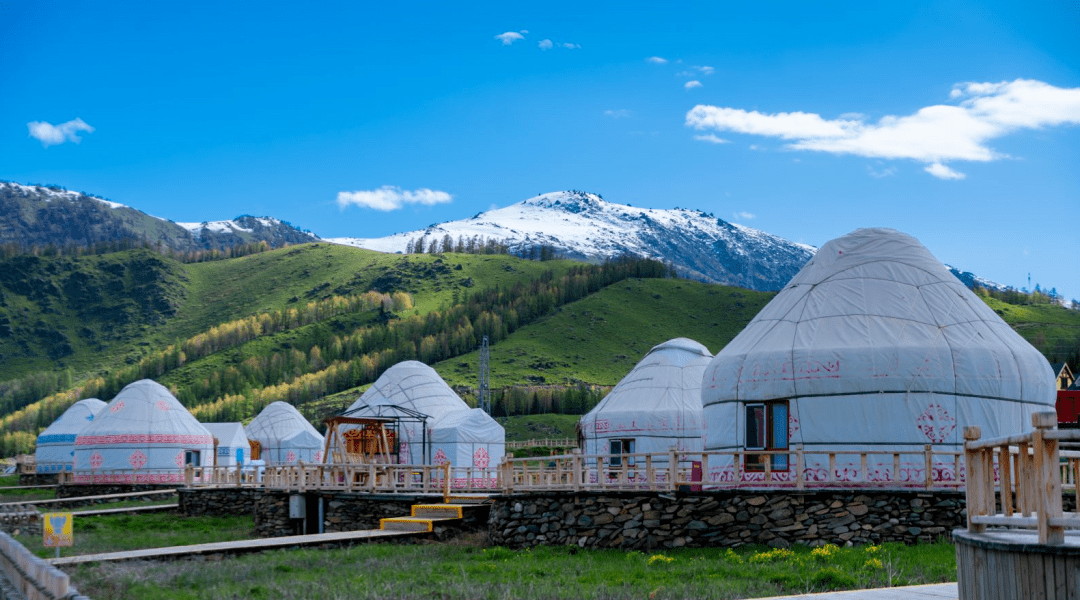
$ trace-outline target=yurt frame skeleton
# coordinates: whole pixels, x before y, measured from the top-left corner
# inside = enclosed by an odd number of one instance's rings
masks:
[[[422,434],[422,451],[424,464],[430,463],[430,451],[427,435],[427,427],[428,415],[397,405],[364,405],[352,410],[324,419],[327,426],[323,459],[325,463],[378,464],[377,456],[381,455],[383,459],[382,464],[394,464],[390,456],[398,457],[400,452],[401,428],[402,423],[420,423]],[[348,431],[343,432],[339,429],[341,425],[356,425],[366,429],[370,427],[378,432],[375,436],[376,451],[371,453],[359,452],[349,452],[347,442]],[[364,412],[365,416],[352,416]],[[388,429],[392,434],[388,435]]]

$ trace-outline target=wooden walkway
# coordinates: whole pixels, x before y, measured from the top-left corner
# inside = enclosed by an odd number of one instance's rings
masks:
[[[84,516],[93,516],[114,514],[135,513],[160,512],[178,509],[179,504],[169,504],[165,505],[159,505],[139,507],[116,508],[112,509],[82,510],[74,509],[70,511],[73,515]]]
[[[887,588],[831,592],[790,596],[775,597],[759,600],[955,600],[959,597],[957,583],[934,584]]]
[[[22,505],[61,504],[66,502],[91,500],[114,499],[127,498],[154,495],[158,495],[177,494],[177,489],[170,489],[168,490],[153,490],[149,491],[125,493],[105,495],[73,497],[41,500],[29,500],[16,502],[0,503],[0,506]]]
[[[179,558],[187,556],[218,554],[232,554],[279,549],[342,543],[375,539],[403,537],[417,535],[417,532],[406,531],[363,530],[357,531],[292,536],[179,546],[55,558],[47,561],[56,567],[94,562]]]

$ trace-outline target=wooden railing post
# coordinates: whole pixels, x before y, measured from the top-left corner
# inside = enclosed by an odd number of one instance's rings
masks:
[[[965,490],[966,500],[967,522],[968,531],[974,533],[984,533],[986,525],[974,523],[974,517],[983,514],[982,501],[984,497],[982,486],[986,485],[980,452],[969,448],[970,444],[978,440],[981,436],[981,429],[977,426],[964,427],[963,434],[965,441],[965,460],[967,476]]]
[[[930,490],[933,486],[932,445],[926,444],[924,447],[924,454],[925,452],[924,463],[925,475],[924,479],[925,489]]]
[[[572,472],[571,476],[573,480],[572,489],[576,492],[581,491],[583,480],[583,476],[582,472],[583,468],[583,461],[580,449],[572,449]]]
[[[298,473],[298,491],[304,492],[306,487],[306,472],[303,461],[298,461],[297,465]]]
[[[185,468],[185,483],[187,487],[192,487],[194,480],[194,468],[192,464],[188,463]]]
[[[678,468],[676,450],[676,446],[670,446],[668,454],[668,466],[669,470],[668,477],[668,486],[667,484],[668,491],[675,491],[677,488],[676,480],[678,475]]]
[[[796,445],[796,487],[800,490],[804,489],[805,485],[805,459],[803,449],[803,444]]]
[[[1050,519],[1060,519],[1063,515],[1059,460],[1058,442],[1054,439],[1045,439],[1043,434],[1057,425],[1057,412],[1040,412],[1032,414],[1032,423],[1035,428],[1033,436],[1035,474],[1037,478],[1035,486],[1037,499],[1039,544],[1059,545],[1064,543],[1064,526],[1051,526]]]

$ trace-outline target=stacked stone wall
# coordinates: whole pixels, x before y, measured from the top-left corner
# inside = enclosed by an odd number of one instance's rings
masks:
[[[48,474],[28,473],[19,473],[18,480],[18,486],[58,485],[59,477],[57,473]]]
[[[927,542],[950,537],[952,529],[966,524],[964,493],[895,491],[855,492],[758,493],[741,491],[674,495],[656,493],[550,494],[500,496],[490,512],[488,533],[493,543],[517,548],[539,545],[577,545],[582,547],[647,549],[689,546],[735,546],[757,543],[784,549],[798,543],[817,547],[829,543],[843,545]]]
[[[240,516],[253,515],[255,511],[255,497],[262,493],[253,488],[184,488],[178,490],[179,506],[179,512],[185,516]]]

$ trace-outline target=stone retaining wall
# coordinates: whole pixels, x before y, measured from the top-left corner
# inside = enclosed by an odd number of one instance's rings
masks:
[[[254,488],[183,488],[178,490],[179,513],[185,516],[217,516],[250,515],[255,514],[256,497],[264,492]]]
[[[50,485],[57,485],[59,477],[57,473],[48,474],[26,473],[19,473],[18,480],[18,486],[25,486]]]
[[[890,542],[912,543],[950,537],[953,528],[966,525],[964,493],[948,492],[877,491],[871,492],[835,491],[759,493],[740,491],[668,495],[663,493],[549,494],[499,496],[490,514],[488,532],[493,543],[513,547],[575,544],[582,547],[647,549],[688,546],[738,546],[746,544],[761,544],[784,548],[797,544],[816,546],[832,543],[839,545]]]
[[[413,504],[424,503],[438,503],[442,501],[441,495],[428,497],[409,495],[309,492],[304,496],[321,498],[323,502],[323,528],[326,533],[370,529],[379,529],[379,519],[409,515]],[[255,534],[260,537],[273,537],[296,534],[298,525],[294,520],[289,519],[289,497],[295,494],[283,492],[260,492],[254,497],[255,517]]]

